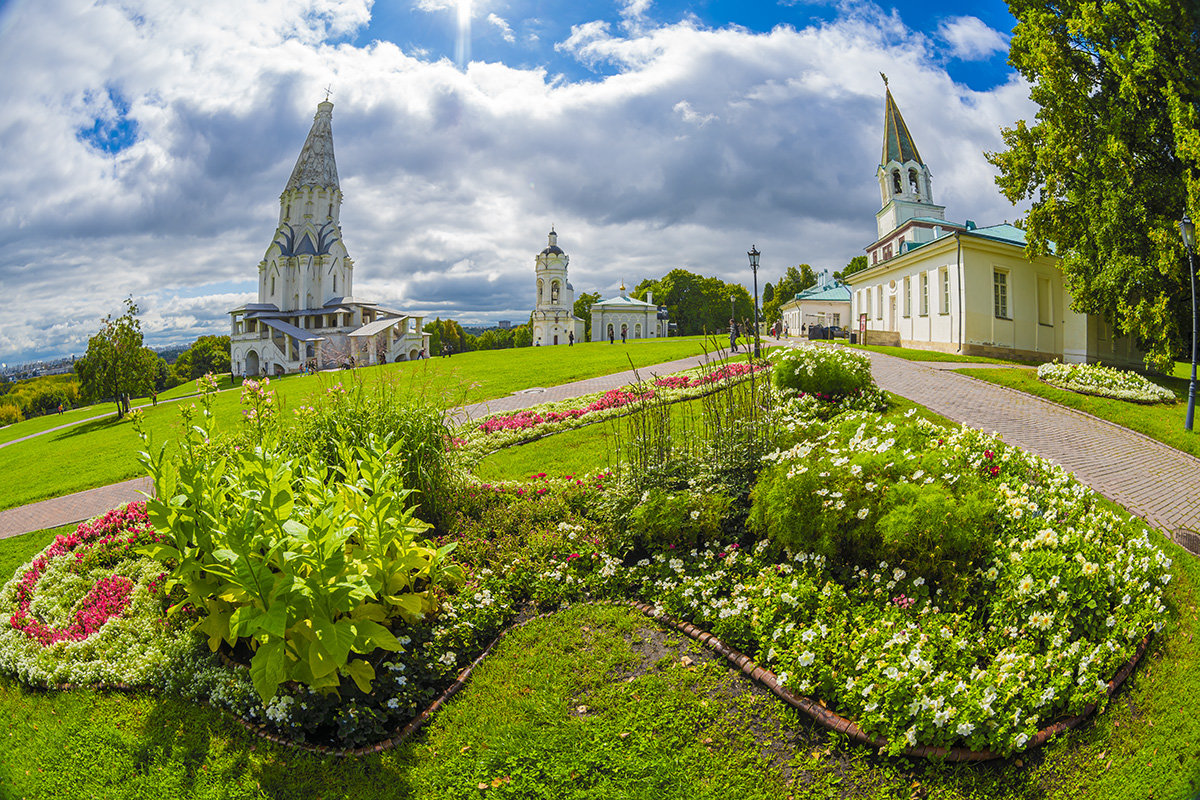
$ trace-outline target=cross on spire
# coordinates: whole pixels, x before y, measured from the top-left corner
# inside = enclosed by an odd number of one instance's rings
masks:
[[[332,93],[331,85],[327,85],[324,89],[325,93],[325,101],[328,102],[330,97]],[[886,83],[886,78],[885,81]]]

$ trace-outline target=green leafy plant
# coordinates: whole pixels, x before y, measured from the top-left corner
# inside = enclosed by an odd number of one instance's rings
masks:
[[[843,348],[837,348],[814,345],[806,345],[775,352],[772,357],[775,362],[772,375],[775,386],[786,394],[817,395],[820,399],[833,400],[875,389],[868,358],[863,354]]]
[[[391,628],[416,621],[437,610],[439,586],[462,581],[462,571],[447,559],[455,545],[437,547],[417,540],[430,527],[415,517],[399,465],[405,460],[401,441],[385,449],[371,436],[364,447],[339,446],[339,462],[332,471],[320,452],[293,457],[270,442],[257,447],[213,448],[205,417],[189,429],[177,456],[169,460],[163,448],[142,453],[143,464],[155,482],[155,498],[148,502],[148,516],[164,536],[164,542],[144,548],[146,553],[171,565],[167,588],[182,586],[187,599],[171,608],[175,613],[190,605],[201,613],[195,628],[207,636],[210,648],[243,643],[254,653],[250,665],[255,689],[264,700],[272,698],[283,681],[296,681],[322,691],[336,692],[345,677],[367,692],[375,675],[376,652],[402,649]]]

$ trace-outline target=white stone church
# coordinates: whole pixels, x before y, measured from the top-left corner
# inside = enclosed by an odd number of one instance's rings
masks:
[[[316,369],[417,359],[422,350],[428,355],[429,335],[422,332],[424,317],[405,314],[353,296],[354,263],[347,253],[339,222],[342,197],[334,155],[331,121],[333,104],[327,100],[318,104],[313,124],[280,200],[279,224],[258,270],[258,300],[231,311],[231,368],[234,376],[272,376]]]
[[[973,355],[1140,365],[1143,357],[1129,337],[1117,335],[1102,317],[1074,312],[1055,256],[1026,257],[1024,231],[1008,223],[979,228],[971,219],[960,223],[945,220],[945,207],[934,203],[930,169],[923,161],[885,80],[884,144],[877,176],[882,206],[877,213],[877,239],[865,248],[869,261],[868,268],[847,277],[852,301],[851,329],[863,333],[866,342]]]

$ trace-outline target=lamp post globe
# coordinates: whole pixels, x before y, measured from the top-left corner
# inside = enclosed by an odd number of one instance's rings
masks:
[[[760,357],[759,326],[758,290],[757,285],[757,270],[759,265],[760,253],[753,244],[751,250],[747,252],[754,277],[754,355],[756,359]]]
[[[1197,278],[1193,260],[1193,256],[1195,245],[1195,225],[1185,211],[1179,225],[1180,231],[1187,254],[1191,292],[1192,306],[1191,373],[1189,385],[1188,403],[1185,420],[1185,430],[1193,431],[1197,372],[1197,333],[1199,313],[1197,303]]]

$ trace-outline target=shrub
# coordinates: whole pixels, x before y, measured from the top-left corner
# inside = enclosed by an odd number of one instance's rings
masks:
[[[775,363],[772,375],[776,387],[784,393],[817,395],[821,399],[835,400],[851,395],[864,392],[875,387],[871,372],[870,361],[867,356],[844,348],[815,345],[802,345],[798,347],[778,350],[771,354]]]
[[[453,473],[448,445],[450,437],[441,409],[403,394],[392,384],[384,380],[369,388],[356,379],[348,388],[339,381],[311,404],[294,408],[292,420],[282,422],[287,432],[282,438],[286,452],[296,456],[308,453],[318,454],[331,469],[339,464],[343,453],[367,447],[380,448],[398,453],[395,466],[400,469],[400,487],[413,492],[418,514],[440,528],[444,528]]]
[[[731,499],[724,494],[693,492],[687,489],[676,492],[656,488],[645,491],[629,516],[628,533],[632,535],[634,544],[644,551],[658,552],[675,547],[693,548],[715,540],[722,530],[722,523],[731,508]]]
[[[19,407],[6,403],[0,403],[0,427],[2,427],[22,421],[24,417]]]
[[[30,397],[26,414],[30,416],[43,415],[56,412],[60,404],[65,408],[71,405],[66,391],[58,388],[46,389],[37,392]]]
[[[981,482],[996,478],[991,468],[997,452],[987,448],[983,454],[989,465],[982,470],[972,464],[972,448],[948,444],[946,435],[934,436],[935,427],[923,422],[881,423],[863,414],[851,414],[817,440],[807,439],[789,450],[778,452],[770,459],[776,463],[763,471],[753,492],[749,521],[751,528],[794,552],[815,552],[837,565],[887,563],[899,565],[949,589],[961,588],[961,579],[985,556],[994,537],[997,508],[991,492]]]

